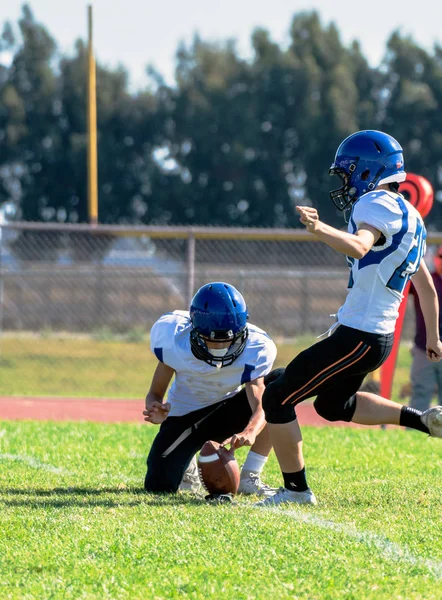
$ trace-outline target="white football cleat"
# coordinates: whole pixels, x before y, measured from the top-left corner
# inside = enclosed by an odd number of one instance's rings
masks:
[[[182,481],[178,489],[180,490],[184,490],[193,492],[197,492],[201,490],[202,486],[197,466],[196,457],[194,456],[189,464],[189,465],[184,473]]]
[[[421,420],[424,425],[429,429],[430,436],[440,438],[442,438],[442,406],[435,406],[423,412],[421,416]]]
[[[239,483],[238,493],[249,495],[270,496],[276,493],[278,488],[272,488],[266,484],[260,479],[260,474],[258,473],[248,472],[243,475],[241,473],[240,485]]]
[[[281,486],[278,491],[273,495],[254,504],[257,506],[272,507],[276,505],[287,503],[305,504],[316,505],[317,503],[316,497],[310,488],[304,491],[300,491],[298,492],[289,490]]]

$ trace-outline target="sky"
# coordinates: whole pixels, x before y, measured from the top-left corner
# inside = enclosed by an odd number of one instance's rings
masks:
[[[93,5],[95,55],[99,61],[111,68],[121,64],[128,70],[131,90],[142,88],[149,82],[144,69],[149,62],[163,75],[168,83],[173,83],[176,50],[180,40],[189,44],[197,31],[204,40],[222,41],[232,38],[236,39],[239,53],[245,58],[251,57],[250,37],[254,27],[265,27],[275,42],[282,45],[287,42],[290,23],[293,15],[301,11],[317,10],[324,26],[334,22],[339,30],[342,42],[347,46],[355,39],[359,41],[364,55],[374,68],[379,65],[385,51],[387,40],[393,31],[398,30],[404,35],[410,35],[418,45],[430,51],[436,41],[442,45],[442,4],[432,0],[403,0],[396,2],[389,0],[370,0],[366,3],[343,0],[317,0],[312,2],[285,0],[162,0],[94,0],[84,2],[80,0],[28,0],[36,19],[45,25],[64,54],[72,54],[75,40],[87,37],[87,4]],[[8,20],[16,24],[21,12],[22,0],[6,0],[0,3],[0,24]]]

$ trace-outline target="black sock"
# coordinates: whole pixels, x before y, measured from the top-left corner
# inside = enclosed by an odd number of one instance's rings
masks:
[[[299,492],[306,491],[308,488],[306,477],[305,466],[302,470],[294,473],[282,473],[284,481],[284,486],[289,490]]]
[[[406,427],[421,431],[425,433],[429,434],[429,429],[422,423],[421,419],[422,411],[406,406],[403,406],[401,410],[400,419],[400,426]]]

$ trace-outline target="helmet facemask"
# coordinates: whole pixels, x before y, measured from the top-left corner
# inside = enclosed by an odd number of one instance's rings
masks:
[[[381,176],[385,169],[384,167],[379,168],[373,176],[371,166],[368,162],[357,164],[357,160],[349,165],[349,174],[343,168],[332,166],[329,171],[329,175],[338,175],[344,183],[342,187],[336,190],[330,191],[330,196],[335,205],[339,210],[344,211],[350,207],[363,194],[373,190],[382,182]]]
[[[248,336],[248,328],[247,325],[234,335],[231,330],[227,332],[223,331],[212,331],[209,339],[202,335],[196,328],[192,328],[190,335],[190,342],[192,353],[197,359],[202,360],[208,364],[215,367],[220,368],[231,365],[239,356],[245,348]],[[213,349],[209,349],[206,342],[228,342],[231,344],[226,348],[227,352],[222,356],[217,356],[213,354]]]
[[[341,187],[334,190],[330,191],[330,197],[338,210],[343,211],[350,207],[355,200],[354,194],[356,193],[356,188],[350,186],[351,175],[347,174],[345,170],[341,168],[332,166],[329,171],[329,175],[335,175],[339,176],[343,183]]]

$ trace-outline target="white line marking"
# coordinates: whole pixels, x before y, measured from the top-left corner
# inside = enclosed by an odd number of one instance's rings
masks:
[[[145,453],[129,452],[128,457],[134,459],[142,459],[146,458],[146,454]]]
[[[436,560],[423,558],[415,555],[406,547],[391,541],[381,535],[369,532],[358,531],[355,527],[342,523],[337,523],[328,519],[324,519],[318,516],[299,512],[295,510],[285,510],[277,508],[263,508],[259,510],[265,510],[289,516],[300,522],[312,525],[322,529],[334,531],[345,535],[361,543],[379,550],[383,558],[394,561],[406,563],[413,566],[423,566],[437,579],[442,579],[442,562]]]
[[[24,455],[0,454],[0,460],[6,460],[24,463],[33,468],[55,473],[66,473],[64,469],[49,464],[43,463],[32,457]]]

